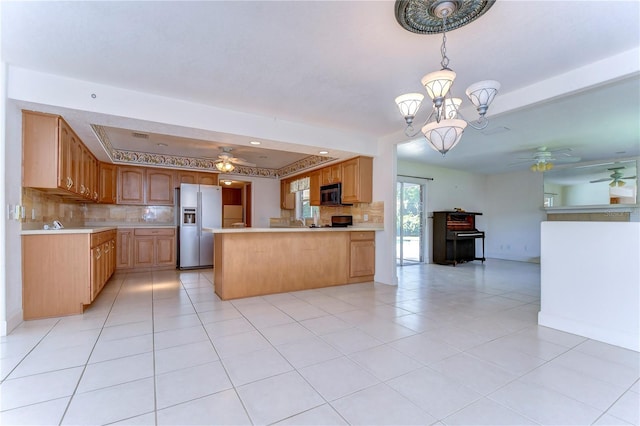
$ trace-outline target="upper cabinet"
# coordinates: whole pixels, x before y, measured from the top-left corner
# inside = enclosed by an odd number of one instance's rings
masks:
[[[311,206],[320,206],[321,200],[320,193],[320,189],[322,177],[322,170],[317,170],[312,172],[309,176],[310,180],[309,189],[309,201]]]
[[[177,172],[177,182],[176,187],[183,183],[191,184],[214,185],[218,185],[218,173],[212,173],[205,172],[185,171],[181,170]]]
[[[118,166],[117,181],[117,204],[140,205],[174,205],[174,190],[176,186],[175,172],[171,170],[161,169],[156,169],[132,166]]]
[[[342,173],[342,202],[350,204],[353,203],[372,203],[372,187],[373,159],[370,157],[358,157],[341,163]]]
[[[99,192],[98,202],[108,204],[117,204],[117,168],[114,164],[104,163],[99,163],[99,180],[98,184]]]
[[[341,182],[342,171],[341,168],[341,163],[335,164],[321,169],[322,175],[321,185],[327,185],[335,183]]]
[[[174,189],[175,171],[163,169],[146,169],[146,195],[145,204],[154,205],[174,205]]]
[[[63,119],[56,115],[27,111],[23,111],[23,186],[48,190],[80,200],[98,201],[98,161]]]
[[[144,168],[131,166],[118,166],[117,189],[117,204],[124,204],[145,205],[145,183]]]

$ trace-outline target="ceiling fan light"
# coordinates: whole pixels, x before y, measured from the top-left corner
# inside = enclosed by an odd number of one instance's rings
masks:
[[[424,95],[419,93],[408,93],[395,98],[395,101],[403,117],[408,118],[413,118],[417,112],[424,98]]]
[[[485,80],[473,84],[468,87],[466,91],[466,94],[471,102],[475,105],[480,115],[483,116],[494,99],[501,85],[498,81],[492,80]]]
[[[459,142],[467,125],[466,121],[458,119],[446,119],[439,122],[432,122],[426,125],[422,128],[422,132],[432,148],[442,154],[443,156]]]
[[[553,163],[548,162],[547,164],[546,162],[545,171],[551,170],[554,166]]]
[[[440,99],[445,97],[454,82],[456,75],[454,71],[447,69],[442,69],[442,70],[430,73],[424,76],[421,81],[431,99],[434,100]]]
[[[219,162],[215,164],[215,166],[219,171],[224,172],[230,172],[234,170],[236,168],[230,162],[222,161],[224,162]]]

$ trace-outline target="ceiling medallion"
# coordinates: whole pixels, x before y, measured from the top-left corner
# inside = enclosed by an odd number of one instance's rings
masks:
[[[443,11],[447,13],[447,31],[454,30],[470,23],[482,15],[493,6],[495,0],[404,0],[396,0],[395,5],[395,15],[398,22],[404,29],[411,32],[421,34],[437,34],[442,32],[442,21]]]

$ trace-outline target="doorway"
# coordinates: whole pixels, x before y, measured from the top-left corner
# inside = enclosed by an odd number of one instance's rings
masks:
[[[396,257],[398,266],[404,266],[418,264],[424,262],[425,235],[425,214],[424,210],[425,194],[425,184],[402,181],[397,181],[397,201],[396,206],[397,210],[396,215],[397,220],[396,245]]]

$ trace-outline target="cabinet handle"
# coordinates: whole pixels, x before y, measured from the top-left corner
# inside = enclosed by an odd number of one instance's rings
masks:
[[[69,177],[67,177],[66,180],[66,187],[69,191],[73,185],[73,180]]]
[[[95,190],[94,192],[93,199],[96,200],[98,199],[98,194]]]
[[[97,248],[96,251],[96,259],[100,259],[101,255],[101,251],[100,248]]]
[[[81,184],[80,187],[80,194],[85,194],[85,186]]]

